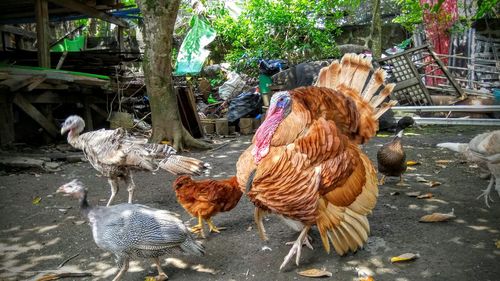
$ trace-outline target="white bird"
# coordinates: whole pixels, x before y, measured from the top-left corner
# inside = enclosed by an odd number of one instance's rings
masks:
[[[107,130],[103,129],[80,134],[84,130],[85,124],[83,119],[78,116],[74,115],[68,117],[63,124],[61,130],[61,135],[69,131],[67,138],[69,144],[76,148],[83,150],[85,156],[93,167],[103,175],[106,176],[111,187],[111,195],[108,201],[107,206],[111,204],[119,188],[118,179],[123,179],[128,186],[129,198],[128,196],[128,203],[132,203],[135,184],[132,177],[131,170],[145,170],[152,171],[160,168],[177,175],[199,175],[203,170],[207,169],[209,165],[198,159],[176,155],[175,149],[169,145],[147,143],[147,138],[139,138],[129,135],[124,129],[120,128],[113,130]]]
[[[486,205],[489,207],[489,200],[493,201],[490,196],[491,191],[494,185],[500,197],[500,130],[496,130],[494,131],[480,134],[475,137],[468,143],[441,143],[437,144],[438,147],[447,148],[454,151],[459,152],[465,156],[467,160],[476,163],[484,171],[488,171],[491,175],[489,185],[477,198],[484,197]]]

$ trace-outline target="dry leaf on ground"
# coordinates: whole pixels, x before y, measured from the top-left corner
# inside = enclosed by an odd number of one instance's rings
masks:
[[[424,193],[426,194],[419,195],[415,198],[419,199],[428,199],[433,197],[433,194],[431,193]]]
[[[371,276],[365,276],[367,277],[362,277],[357,281],[375,281],[375,279]]]
[[[435,213],[421,217],[419,220],[419,222],[443,222],[457,217],[454,214],[454,210],[451,211],[453,212],[447,213]]]
[[[453,160],[449,160],[439,159],[441,160],[436,160],[435,163],[438,164],[448,164],[454,162]]]
[[[425,183],[429,181],[425,179],[426,178],[420,177],[419,176],[414,179],[418,182],[424,182]]]
[[[310,269],[298,272],[298,274],[302,276],[315,278],[322,277],[331,277],[332,275],[332,273],[328,271],[314,268]]]
[[[39,196],[35,196],[37,197],[33,198],[32,203],[33,205],[37,205],[40,204],[42,198]]]
[[[500,240],[497,240],[495,243],[496,247],[500,249]]]
[[[420,196],[421,192],[417,191],[413,192],[407,192],[406,195],[410,197],[416,197]]]
[[[419,256],[419,254],[410,253],[406,253],[395,257],[391,257],[391,262],[393,263],[402,262],[411,261],[417,259]]]
[[[420,165],[421,163],[417,161],[409,160],[406,162],[407,166],[411,166]]]
[[[429,181],[425,183],[424,184],[430,187],[435,187],[441,185],[441,182],[437,181]]]

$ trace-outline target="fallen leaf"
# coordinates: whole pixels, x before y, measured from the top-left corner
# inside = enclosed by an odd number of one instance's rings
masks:
[[[431,181],[424,183],[424,184],[430,187],[435,187],[441,185],[441,182],[435,181]]]
[[[437,164],[435,165],[443,169],[447,168],[447,166],[442,164]]]
[[[424,183],[429,181],[422,177],[417,177],[414,179],[418,182],[424,182]]]
[[[416,197],[420,196],[421,192],[417,191],[413,192],[407,192],[406,195],[410,197]]]
[[[272,251],[272,249],[271,248],[267,246],[263,246],[261,249],[261,251]]]
[[[417,254],[410,253],[406,253],[395,257],[391,257],[391,262],[393,263],[402,262],[411,261],[416,259],[420,256]]]
[[[371,276],[365,276],[367,277],[363,277],[358,280],[360,281],[375,281],[375,279]]]
[[[157,279],[153,276],[146,276],[145,280],[143,281],[154,281]]]
[[[496,247],[500,249],[500,240],[497,240],[495,243]]]
[[[420,165],[421,163],[417,161],[409,160],[406,162],[407,166],[411,166]]]
[[[39,205],[41,201],[41,197],[39,196],[35,196],[37,197],[33,198],[32,203],[34,205]]]
[[[384,204],[384,206],[385,206],[392,209],[396,210],[399,208],[397,206],[389,204]]]
[[[322,277],[331,277],[332,275],[332,273],[328,271],[314,268],[312,269],[310,269],[298,272],[298,274],[302,276],[315,278]]]
[[[448,164],[454,162],[453,160],[443,160],[439,159],[441,160],[436,160],[435,163],[438,164]]]
[[[419,199],[428,199],[433,197],[433,194],[431,193],[427,193],[420,195],[415,198]]]
[[[412,167],[407,167],[407,171],[413,171],[418,170],[416,168]]]
[[[393,196],[401,194],[400,193],[396,191],[397,192],[391,192],[390,195]]]
[[[421,217],[419,220],[419,222],[443,222],[457,217],[454,215],[454,211],[452,208],[452,212],[448,213],[435,213]]]

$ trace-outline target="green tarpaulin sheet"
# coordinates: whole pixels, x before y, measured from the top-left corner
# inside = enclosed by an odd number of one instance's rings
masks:
[[[216,31],[205,21],[197,16],[193,16],[191,20],[191,29],[186,36],[180,48],[176,63],[176,67],[173,75],[198,74],[201,70],[203,65],[210,52],[204,48],[206,46],[216,38]]]

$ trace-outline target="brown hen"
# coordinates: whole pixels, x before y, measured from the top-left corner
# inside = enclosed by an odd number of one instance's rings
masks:
[[[352,54],[346,54],[341,63],[335,61],[320,72],[316,86],[303,87],[288,91],[275,93],[272,98],[265,120],[256,133],[251,145],[240,157],[237,164],[237,175],[240,186],[256,207],[255,218],[261,239],[267,240],[262,220],[263,216],[266,212],[274,213],[283,217],[301,233],[281,265],[280,270],[295,256],[297,266],[299,263],[302,245],[311,247],[307,233],[313,225],[317,225],[325,250],[329,253],[331,244],[341,256],[349,251],[355,251],[367,241],[369,230],[368,215],[375,206],[378,194],[377,177],[373,164],[358,147],[375,135],[378,125],[377,119],[395,103],[389,102],[378,108],[394,88],[394,84],[384,85],[385,73],[381,70],[372,71],[371,60]]]
[[[238,204],[243,192],[239,189],[236,177],[232,177],[224,180],[215,180],[211,179],[195,181],[188,176],[179,176],[172,185],[176,194],[177,200],[190,215],[198,218],[198,224],[191,228],[192,232],[197,233],[204,237],[203,226],[203,219],[208,224],[210,231],[219,233],[222,228],[217,228],[213,223],[211,218],[219,212],[226,212],[231,210]]]

